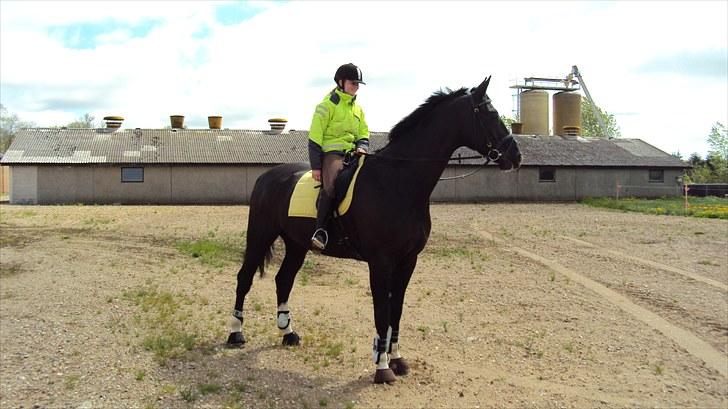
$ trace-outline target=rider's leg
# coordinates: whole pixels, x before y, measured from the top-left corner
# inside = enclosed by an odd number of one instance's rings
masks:
[[[318,204],[316,228],[311,240],[312,248],[318,250],[323,250],[327,244],[328,236],[326,229],[326,224],[328,219],[332,212],[332,208],[335,196],[334,183],[337,176],[343,167],[343,156],[337,153],[329,153],[324,155],[322,162],[322,191],[320,192]]]

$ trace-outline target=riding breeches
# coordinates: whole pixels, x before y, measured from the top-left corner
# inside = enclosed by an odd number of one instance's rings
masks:
[[[332,198],[335,197],[335,180],[339,173],[343,168],[343,156],[335,153],[324,154],[322,161],[322,186],[327,195]]]

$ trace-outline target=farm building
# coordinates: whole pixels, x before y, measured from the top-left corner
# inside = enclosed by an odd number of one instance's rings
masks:
[[[291,131],[278,134],[266,131],[217,129],[37,129],[20,130],[0,163],[10,167],[10,204],[60,204],[65,203],[106,204],[247,204],[256,179],[260,174],[280,163],[307,161],[307,131]],[[521,170],[503,173],[493,164],[467,178],[439,182],[430,198],[434,201],[574,201],[585,197],[614,196],[658,197],[680,195],[683,172],[689,165],[638,139],[592,139],[575,136],[545,136],[515,135],[524,157]],[[449,177],[465,174],[477,169],[482,160],[451,160],[443,175]],[[387,143],[387,133],[374,132],[370,137],[373,151],[382,147]],[[462,147],[454,154],[465,157],[476,153]]]

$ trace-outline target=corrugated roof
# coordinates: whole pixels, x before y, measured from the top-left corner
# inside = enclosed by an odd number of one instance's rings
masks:
[[[272,164],[308,161],[308,131],[292,131],[277,135],[258,130],[162,129],[128,129],[111,132],[105,129],[56,129],[34,128],[19,131],[0,163],[7,164],[237,164]],[[689,165],[638,139],[589,139],[573,137],[516,135],[522,153],[524,166],[572,166],[685,167]],[[372,151],[386,146],[388,133],[373,132],[370,136]],[[477,154],[468,148],[459,148],[454,155],[471,156]],[[463,160],[461,164],[480,164],[483,160]]]

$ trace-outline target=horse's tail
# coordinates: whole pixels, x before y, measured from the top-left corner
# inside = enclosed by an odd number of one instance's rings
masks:
[[[273,244],[271,244],[266,251],[264,257],[261,261],[258,266],[258,270],[261,278],[264,277],[265,273],[265,268],[271,261],[273,257],[274,249],[274,248]]]

